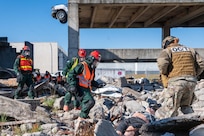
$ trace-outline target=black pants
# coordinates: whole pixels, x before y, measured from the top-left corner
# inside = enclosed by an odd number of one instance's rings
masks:
[[[137,117],[132,117],[125,119],[121,121],[119,125],[117,126],[116,130],[117,130],[123,133],[124,134],[126,130],[129,126],[133,126],[135,128],[140,128],[143,124],[147,123],[145,121]]]

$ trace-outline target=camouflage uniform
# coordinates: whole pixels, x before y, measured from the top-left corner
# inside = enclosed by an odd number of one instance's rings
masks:
[[[156,118],[162,118],[173,117],[178,115],[178,108],[181,107],[181,111],[185,114],[192,113],[193,111],[191,105],[196,84],[197,80],[197,76],[204,70],[204,62],[203,60],[197,52],[193,49],[186,47],[174,42],[174,39],[173,40],[171,39],[173,43],[171,43],[162,51],[157,59],[158,66],[160,71],[161,75],[164,75],[168,81],[167,85],[166,86],[167,88],[164,93],[165,93],[163,106],[159,109],[158,109],[156,114],[158,117]],[[176,37],[172,37],[168,36],[170,37],[165,38],[164,42],[168,41],[171,38],[175,38]]]

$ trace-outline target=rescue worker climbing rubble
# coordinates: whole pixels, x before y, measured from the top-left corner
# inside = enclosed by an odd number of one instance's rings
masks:
[[[17,78],[18,86],[15,92],[14,97],[16,99],[18,99],[19,98],[24,86],[25,83],[29,89],[28,93],[28,97],[32,99],[34,99],[35,94],[34,93],[33,74],[32,76],[33,66],[33,62],[31,58],[30,57],[30,48],[28,46],[24,46],[22,50],[22,51],[21,55],[17,56],[16,60],[15,60],[13,68],[17,75]]]
[[[162,45],[163,49],[158,58],[157,57],[157,62],[162,78],[165,88],[166,86],[165,94],[164,103],[161,108],[158,109],[156,113],[157,118],[164,118],[173,117],[178,115],[178,108],[181,108],[181,112],[185,114],[192,113],[194,112],[191,106],[195,87],[197,82],[197,77],[201,74],[204,69],[204,61],[198,53],[193,49],[179,44],[179,38],[172,36],[167,36],[163,41]]]
[[[78,57],[74,57],[70,60],[68,60],[66,66],[63,71],[63,80],[64,78],[67,82],[68,78],[69,72],[74,69],[77,65],[79,63],[85,60],[86,56],[86,51],[83,49],[79,49],[78,52]],[[71,101],[73,94],[68,90],[65,95],[64,100],[64,105],[63,109],[64,111],[68,111],[69,109],[69,105],[71,102]],[[76,99],[76,98],[75,96],[74,105],[75,109],[79,108],[79,103]],[[67,88],[69,84],[68,85],[68,81],[65,85]]]
[[[94,80],[95,74],[95,69],[100,61],[101,60],[101,56],[99,52],[95,50],[96,51],[92,51],[88,57],[84,61],[80,63],[71,71],[70,72],[68,77],[69,87],[69,91],[76,94],[76,95],[80,102],[81,107],[81,111],[79,116],[79,120],[82,120],[88,118],[88,115],[91,109],[95,104],[95,101],[91,93],[92,88],[91,87],[93,86],[98,88],[103,87],[98,82]]]

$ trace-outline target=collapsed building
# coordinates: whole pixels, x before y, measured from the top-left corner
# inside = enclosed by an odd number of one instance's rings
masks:
[[[16,78],[11,77],[11,78],[0,80],[0,102],[1,106],[0,115],[8,117],[7,121],[0,123],[1,128],[1,134],[14,135],[16,132],[8,126],[20,126],[22,135],[29,132],[32,128],[34,124],[38,123],[41,129],[35,132],[29,133],[31,135],[37,134],[40,135],[80,135],[78,136],[93,135],[99,136],[110,135],[117,136],[115,129],[121,120],[128,117],[136,111],[144,111],[146,106],[147,108],[149,104],[148,99],[155,100],[158,104],[162,103],[162,97],[163,88],[160,81],[158,80],[151,81],[147,79],[127,79],[124,77],[118,78],[102,77],[96,81],[101,82],[105,82],[106,84],[105,88],[95,89],[92,92],[96,103],[89,115],[91,118],[81,122],[76,132],[74,125],[79,114],[79,110],[75,110],[72,104],[70,105],[71,109],[69,112],[64,112],[63,109],[64,96],[61,96],[56,93],[40,93],[41,95],[33,100],[27,99],[20,99],[16,100],[12,98],[12,93],[15,89],[17,85]],[[194,136],[202,133],[204,119],[203,110],[203,96],[204,80],[199,80],[195,90],[196,98],[192,105],[195,112],[191,114],[184,115],[179,112],[179,116],[165,119],[158,119],[151,123],[144,124],[140,129],[140,135],[146,136],[147,135],[157,136],[164,135],[176,135],[180,136],[187,135]],[[35,90],[42,92],[47,89],[52,92],[54,88],[49,86],[53,83],[44,82],[43,84],[35,86]],[[52,108],[45,105],[45,99],[51,99],[55,97]]]

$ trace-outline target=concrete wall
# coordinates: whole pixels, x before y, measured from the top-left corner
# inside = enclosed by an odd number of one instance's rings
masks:
[[[188,3],[192,2],[190,3],[195,2],[193,3],[198,2],[203,2],[203,0],[192,0],[194,1],[190,0],[69,0],[69,3],[77,3],[84,4],[89,3],[87,4],[93,3],[93,4],[97,3],[101,4],[99,3],[107,3],[105,4],[112,3],[110,4],[115,3],[127,3],[125,4],[130,3],[165,3],[163,2],[168,3]]]
[[[9,44],[10,43],[4,42],[0,42],[0,67],[5,68],[11,68],[12,70],[14,62],[16,58],[16,49],[11,47]]]
[[[34,43],[34,47],[35,53],[34,57],[35,61],[35,68],[39,68],[42,73],[44,73],[46,70],[50,72],[51,73],[58,71],[58,50],[57,43]]]
[[[156,48],[154,49],[86,49],[88,55],[91,51],[96,50],[97,50],[101,53],[102,57],[102,61],[119,60],[124,60],[128,59],[134,61],[132,62],[136,62],[144,59],[151,60],[156,60],[162,50],[163,49]],[[195,48],[195,49],[204,59],[204,48]]]
[[[144,62],[140,63],[135,63],[136,67],[135,70],[135,74],[159,74],[159,70],[156,62]]]
[[[101,72],[96,73],[99,74],[103,74],[107,75],[106,73],[112,74],[114,75],[110,75],[108,76],[115,77],[120,75],[117,75],[117,71],[122,71],[122,76],[123,74],[124,69],[125,71],[125,75],[138,74],[143,74],[147,75],[152,74],[159,74],[159,70],[156,62],[140,62],[136,63],[99,63],[98,67],[97,65],[97,70]],[[98,74],[97,76],[99,76]]]
[[[116,69],[110,68],[100,68],[102,69],[98,68],[97,68],[95,72],[95,80],[96,80],[102,77],[106,76],[107,77],[116,78],[125,77],[126,75],[126,70],[125,69],[121,69],[115,68]]]

